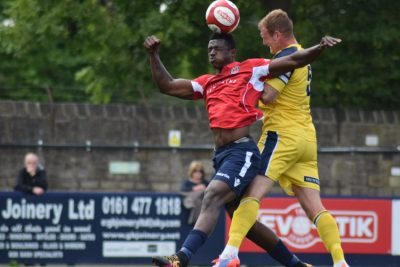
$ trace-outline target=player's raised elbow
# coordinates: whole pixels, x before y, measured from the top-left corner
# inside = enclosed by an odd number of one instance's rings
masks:
[[[163,79],[165,80],[160,80],[157,82],[157,86],[161,94],[171,95],[174,91],[174,84],[173,79]]]
[[[177,79],[172,79],[171,81],[163,84],[159,84],[159,89],[162,94],[164,94],[184,99],[192,99],[193,95],[193,92],[191,83],[189,80]]]
[[[160,92],[161,93],[167,95],[174,96],[174,92],[173,87],[169,86],[158,86],[158,88]]]

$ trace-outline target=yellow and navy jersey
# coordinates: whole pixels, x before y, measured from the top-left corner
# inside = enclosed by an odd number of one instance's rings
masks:
[[[279,95],[274,102],[266,105],[259,101],[259,108],[264,112],[263,132],[270,131],[274,131],[282,133],[286,132],[301,135],[305,135],[311,139],[315,139],[315,130],[310,112],[311,76],[311,65],[304,66],[306,67],[299,68],[275,78],[265,81],[274,88],[279,91]],[[298,44],[293,44],[276,53],[273,58],[277,58],[289,55],[303,48]]]

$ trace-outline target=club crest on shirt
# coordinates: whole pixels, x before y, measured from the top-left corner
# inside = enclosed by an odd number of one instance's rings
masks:
[[[238,66],[234,66],[231,70],[231,74],[235,74],[239,72],[240,71],[240,67]]]

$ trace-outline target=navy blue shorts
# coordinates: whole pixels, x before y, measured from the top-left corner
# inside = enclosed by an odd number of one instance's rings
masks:
[[[212,179],[223,181],[228,184],[238,197],[242,195],[247,187],[259,172],[260,157],[260,153],[256,144],[252,139],[248,138],[248,141],[239,143],[232,142],[215,150],[213,161],[216,172]]]

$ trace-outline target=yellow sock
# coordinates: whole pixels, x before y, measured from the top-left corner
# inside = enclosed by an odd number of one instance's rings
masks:
[[[253,226],[257,219],[259,207],[259,200],[255,198],[250,197],[246,197],[241,200],[238,208],[236,210],[233,215],[232,221],[229,232],[229,239],[227,244],[235,247],[239,248],[244,238],[247,234],[251,227]]]
[[[328,211],[325,210],[320,212],[314,217],[313,221],[317,228],[319,235],[323,242],[326,248],[330,253],[334,263],[344,260],[344,254],[343,250],[341,246],[341,242],[338,228],[337,224],[335,220]]]

